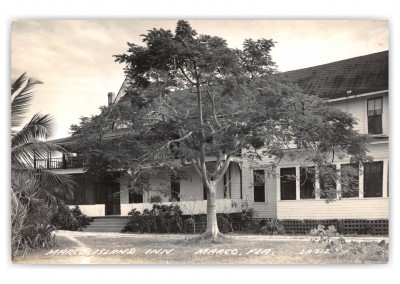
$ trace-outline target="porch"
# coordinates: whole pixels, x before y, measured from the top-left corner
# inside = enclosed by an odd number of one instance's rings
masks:
[[[158,204],[167,205],[175,204],[179,205],[184,215],[206,214],[207,210],[207,200],[195,200],[193,201],[167,202],[156,203]],[[236,213],[242,211],[242,199],[217,199],[216,202],[217,213]],[[82,213],[88,216],[95,217],[99,217],[108,215],[107,210],[108,204],[93,204],[91,205],[79,205],[80,209]],[[128,216],[128,214],[132,209],[136,209],[138,211],[143,212],[144,209],[151,209],[155,203],[133,203],[129,204],[120,204],[120,216]],[[74,208],[76,205],[70,205],[70,208]]]

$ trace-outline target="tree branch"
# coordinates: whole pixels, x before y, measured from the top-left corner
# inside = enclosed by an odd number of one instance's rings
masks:
[[[184,136],[178,139],[168,141],[167,145],[166,146],[166,147],[170,147],[168,146],[172,143],[179,142],[190,137],[191,136],[193,132],[192,131],[190,132]]]
[[[212,106],[213,118],[216,124],[220,129],[221,127],[221,126],[218,120],[216,115],[215,104],[214,96],[207,90],[206,91],[206,92],[209,96],[211,100]]]
[[[186,74],[182,67],[179,67],[180,70],[186,79],[193,85],[195,85],[195,84]]]

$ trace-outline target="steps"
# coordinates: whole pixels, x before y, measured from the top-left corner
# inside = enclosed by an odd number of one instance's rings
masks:
[[[125,216],[105,216],[103,217],[94,217],[93,220],[87,228],[83,228],[83,232],[121,232],[122,229],[127,225],[129,217]]]

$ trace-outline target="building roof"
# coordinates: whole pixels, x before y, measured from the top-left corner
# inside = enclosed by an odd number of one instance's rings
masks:
[[[325,99],[333,99],[345,97],[351,95],[357,95],[379,91],[388,90],[389,86],[388,73],[388,51],[384,51],[367,55],[352,58],[312,67],[290,71],[283,73],[288,78],[297,82],[306,94],[315,95]],[[347,93],[351,90],[351,94]]]

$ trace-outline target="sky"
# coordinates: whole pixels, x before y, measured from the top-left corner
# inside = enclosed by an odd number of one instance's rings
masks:
[[[113,56],[127,51],[127,41],[142,45],[142,39],[140,35],[153,28],[162,28],[174,31],[177,20],[105,20],[25,20],[13,21],[11,27],[11,75],[13,79],[25,71],[30,76],[44,83],[37,86],[28,118],[37,112],[53,114],[55,122],[55,130],[51,138],[55,139],[69,136],[69,125],[78,123],[81,116],[91,116],[99,113],[99,107],[107,104],[107,92],[117,93],[124,79],[124,66],[115,62]],[[189,20],[190,24],[198,33],[219,36],[225,39],[230,47],[241,48],[243,41],[248,38],[257,39],[262,38],[273,39],[276,43],[271,53],[273,60],[277,63],[279,71],[293,70],[328,63],[335,61],[382,51],[389,49],[388,36],[388,21],[384,20]]]

